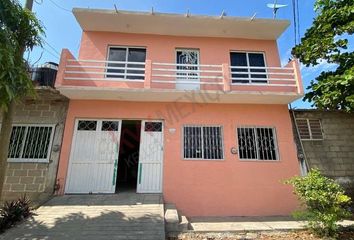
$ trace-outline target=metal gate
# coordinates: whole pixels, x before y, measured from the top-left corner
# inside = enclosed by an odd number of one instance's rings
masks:
[[[161,193],[162,191],[163,151],[163,121],[142,121],[141,132],[141,138],[139,156],[139,165],[138,174],[137,193]]]
[[[82,119],[76,121],[69,163],[68,176],[67,178],[65,192],[68,193],[114,193],[115,190],[119,151],[119,146],[121,127],[121,120],[80,120]]]

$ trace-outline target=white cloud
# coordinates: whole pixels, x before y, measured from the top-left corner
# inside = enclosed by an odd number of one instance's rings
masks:
[[[326,71],[333,70],[336,68],[337,64],[331,63],[329,63],[325,60],[320,60],[318,65],[312,66],[307,67],[304,65],[302,63],[300,67],[303,78],[310,77],[308,76],[315,75],[319,75],[322,71]]]

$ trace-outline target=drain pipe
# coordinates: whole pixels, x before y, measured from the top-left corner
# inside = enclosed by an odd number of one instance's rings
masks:
[[[295,126],[296,134],[296,139],[300,144],[300,149],[302,153],[302,155],[300,158],[302,158],[300,161],[300,166],[303,173],[301,174],[304,176],[306,176],[310,168],[307,159],[306,152],[305,152],[303,144],[300,137],[300,134],[298,126],[296,122],[296,118],[292,107],[290,103],[289,105],[289,108],[291,113],[291,117],[293,122]],[[301,162],[302,160],[305,164],[305,169],[303,169],[303,163]],[[298,157],[299,158],[299,154]]]

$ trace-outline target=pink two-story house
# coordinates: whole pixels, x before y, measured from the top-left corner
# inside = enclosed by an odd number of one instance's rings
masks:
[[[249,216],[288,215],[298,205],[291,188],[283,184],[283,180],[299,174],[299,167],[287,104],[303,96],[303,90],[298,62],[294,60],[281,67],[276,40],[288,28],[289,22],[285,20],[201,16],[85,9],[73,9],[74,14],[83,31],[79,54],[77,58],[64,48],[62,53],[55,87],[70,99],[57,178],[59,186],[58,194],[118,193],[125,191],[133,191],[139,193],[162,193],[165,202],[174,203],[181,212],[188,216]]]

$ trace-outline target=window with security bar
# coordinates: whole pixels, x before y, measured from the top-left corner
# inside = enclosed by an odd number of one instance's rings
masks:
[[[13,162],[49,162],[50,153],[54,132],[54,125],[13,125],[10,140],[8,156],[8,161]]]
[[[223,150],[223,146],[222,127],[218,126],[184,126],[183,131],[183,142],[184,150],[183,148],[184,159],[214,160],[220,160],[224,158]]]
[[[278,153],[276,137],[275,129],[266,127],[238,127],[237,130],[238,140],[239,158],[245,160],[278,160]]]
[[[319,119],[296,119],[296,123],[299,133],[301,141],[302,140],[323,140],[323,135],[322,130],[321,123]]]

